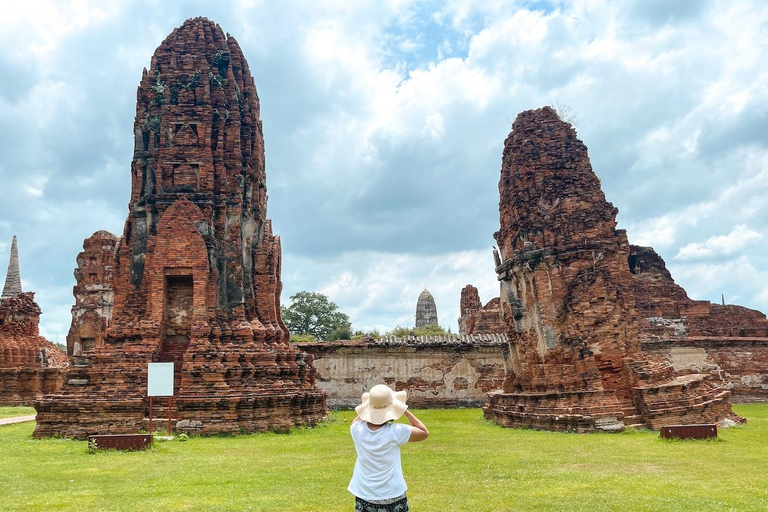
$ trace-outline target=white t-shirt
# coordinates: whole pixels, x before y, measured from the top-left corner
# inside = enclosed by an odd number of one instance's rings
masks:
[[[354,495],[364,500],[383,500],[397,497],[406,492],[407,486],[403,476],[400,452],[400,445],[407,443],[410,437],[412,430],[410,426],[402,423],[388,423],[376,430],[371,430],[365,421],[354,421],[350,428],[357,455],[352,478],[347,490]]]

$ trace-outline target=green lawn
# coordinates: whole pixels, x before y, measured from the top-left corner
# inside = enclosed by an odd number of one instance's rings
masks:
[[[35,415],[36,413],[35,409],[31,407],[21,406],[16,407],[0,407],[0,419],[5,418],[20,416],[24,416]]]
[[[428,441],[403,447],[403,462],[413,512],[480,511],[718,511],[768,511],[768,405],[741,405],[735,411],[749,419],[748,425],[721,430],[718,441],[663,441],[651,431],[582,435],[505,429],[484,421],[479,409],[415,411],[432,432]],[[154,449],[143,452],[103,452],[89,455],[86,442],[57,439],[32,440],[33,422],[0,427],[0,509],[7,511],[221,511],[352,511],[352,497],[345,491],[356,456],[347,430],[354,413],[341,412],[337,418],[314,429],[298,429],[289,434],[246,435],[233,438],[196,438],[158,443]]]

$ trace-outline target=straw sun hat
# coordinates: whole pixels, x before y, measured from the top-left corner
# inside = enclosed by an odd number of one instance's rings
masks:
[[[363,421],[378,425],[383,424],[391,420],[397,420],[404,414],[408,407],[405,402],[406,402],[407,391],[402,391],[396,392],[384,384],[380,384],[374,386],[367,392],[362,395],[362,403],[355,408],[358,415]]]

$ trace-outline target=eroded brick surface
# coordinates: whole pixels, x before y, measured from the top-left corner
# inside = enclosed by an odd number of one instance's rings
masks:
[[[112,276],[115,266],[116,249],[118,238],[107,231],[98,231],[84,241],[83,246],[84,250],[77,257],[77,267],[74,272],[76,284],[72,291],[76,301],[72,309],[72,322],[67,338],[67,351],[69,355],[79,356],[86,352],[91,352],[97,347],[103,346],[106,329],[112,317],[114,298],[114,291],[112,287]]]
[[[651,248],[632,245],[628,262],[632,276],[637,309],[639,316],[639,329],[643,352],[646,357],[657,362],[667,362],[673,366],[678,374],[707,373],[722,387],[731,391],[734,400],[742,402],[768,402],[768,321],[763,313],[736,305],[715,304],[708,301],[690,299],[684,289],[675,283],[662,258]]]
[[[711,375],[712,379],[722,387],[731,391],[734,402],[768,402],[768,338],[742,337],[686,337],[686,338],[646,340],[642,342],[643,353],[649,360],[670,363],[678,374],[704,373]]]
[[[483,334],[499,334],[505,332],[505,327],[501,315],[500,299],[497,297],[491,300],[484,306],[482,305],[477,288],[471,285],[467,285],[461,290],[460,307],[460,315],[458,322],[460,335]]]
[[[61,350],[39,334],[38,328],[41,311],[34,299],[34,292],[20,292],[0,300],[0,405],[16,405],[24,403],[30,404],[44,393],[56,391],[62,384],[61,370],[67,365],[67,357]]]
[[[37,401],[37,437],[59,434],[78,438],[90,433],[129,433],[140,429],[147,414],[146,386],[147,363],[163,361],[176,363],[174,420],[177,430],[211,433],[282,429],[301,424],[314,424],[325,415],[325,394],[314,385],[314,370],[304,354],[288,344],[288,333],[280,317],[280,240],[272,232],[266,213],[267,202],[263,136],[256,90],[247,63],[235,39],[205,18],[194,18],[173,31],[158,48],[138,87],[134,156],[131,168],[131,197],[124,231],[116,246],[113,272],[94,276],[103,290],[113,291],[112,315],[96,315],[94,331],[108,323],[101,342],[95,341],[94,349],[74,358],[64,391]],[[82,338],[83,325],[73,320],[73,339]],[[86,242],[84,256],[100,253]],[[81,299],[76,307],[87,311],[90,300]],[[75,294],[86,292],[79,278]],[[80,271],[89,265],[77,262]]]
[[[617,208],[607,202],[589,161],[587,150],[570,125],[561,121],[554,110],[547,108],[520,113],[505,144],[500,184],[500,231],[495,234],[501,259],[496,269],[501,283],[501,307],[510,341],[509,369],[503,391],[491,393],[484,408],[486,416],[504,425],[581,431],[622,429],[625,424],[645,424],[657,429],[664,424],[686,422],[698,423],[740,418],[731,413],[728,391],[717,387],[706,374],[676,376],[669,363],[646,361],[641,352],[633,282],[628,263],[630,250],[625,231],[616,229]]]
[[[689,337],[701,337],[714,338],[745,337],[768,338],[768,320],[763,313],[740,306],[715,304],[708,301],[690,299],[684,289],[675,283],[662,258],[651,247],[632,246],[628,261],[636,300],[641,338],[643,340],[683,339]]]

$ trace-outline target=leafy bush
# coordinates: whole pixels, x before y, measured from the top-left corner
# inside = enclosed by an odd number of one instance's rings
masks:
[[[293,342],[314,342],[319,341],[313,335],[309,334],[292,334],[290,337],[290,341]]]
[[[420,328],[410,328],[397,326],[392,330],[386,333],[387,336],[401,337],[414,336],[427,336],[444,335],[448,333],[441,327],[435,324],[430,324]]]

